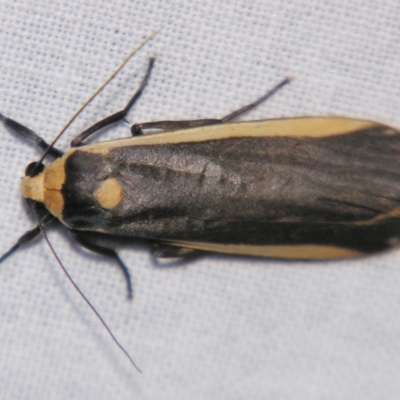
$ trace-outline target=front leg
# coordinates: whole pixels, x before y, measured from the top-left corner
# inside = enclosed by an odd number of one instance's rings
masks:
[[[94,253],[108,257],[115,260],[120,269],[123,273],[126,281],[127,291],[127,296],[130,301],[132,298],[132,287],[130,274],[128,269],[120,258],[115,250],[111,248],[103,246],[98,245],[90,241],[85,238],[82,232],[74,230],[70,230],[71,235],[74,240],[84,248]]]

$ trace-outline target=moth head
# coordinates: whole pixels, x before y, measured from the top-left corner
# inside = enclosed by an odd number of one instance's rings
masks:
[[[65,179],[64,166],[64,162],[63,158],[59,158],[46,166],[41,163],[33,162],[28,165],[25,170],[25,175],[22,179],[21,184],[21,190],[23,197],[43,204],[47,209],[52,214],[58,218],[60,218],[63,208],[64,201],[61,193],[61,189]]]
[[[43,163],[34,162],[30,162],[25,169],[25,176],[28,177],[34,177],[40,174],[44,169],[45,168]]]

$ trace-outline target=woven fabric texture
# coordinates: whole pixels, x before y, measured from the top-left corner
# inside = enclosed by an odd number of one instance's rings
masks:
[[[45,242],[40,239],[0,265],[0,399],[226,399],[398,399],[400,395],[400,319],[400,250],[356,260],[328,262],[291,262],[211,255],[174,266],[158,265],[145,245],[122,246],[119,253],[133,274],[134,301],[126,301],[124,279],[113,263],[79,249],[62,229],[53,228],[48,235],[63,263],[143,371],[143,375],[135,372],[62,273]],[[127,119],[130,123],[170,119],[219,118],[252,101],[286,76],[295,78],[291,85],[241,119],[260,119],[312,115],[338,115],[375,120],[400,127],[400,32],[399,25],[400,5],[399,1],[346,0],[192,1],[18,1],[0,1],[0,112],[30,127],[50,142],[75,111],[146,36],[160,28],[160,34],[138,53],[110,85],[87,108],[57,144],[65,150],[70,140],[88,125],[122,108],[139,83],[151,55],[157,60],[149,85]],[[34,147],[17,138],[1,125],[0,251],[6,251],[21,234],[36,223],[21,198],[18,184],[26,165],[40,155]],[[128,136],[129,125],[125,122],[96,136],[93,141]]]

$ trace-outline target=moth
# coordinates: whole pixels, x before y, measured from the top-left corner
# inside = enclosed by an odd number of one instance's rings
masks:
[[[242,122],[232,122],[235,118],[259,105],[290,82],[286,78],[256,101],[220,119],[151,122],[135,124],[131,127],[131,137],[85,145],[83,143],[91,134],[124,118],[139,97],[148,82],[154,62],[152,57],[140,87],[124,109],[96,123],[73,140],[70,149],[64,152],[47,143],[34,132],[11,119],[1,115],[3,124],[17,134],[37,144],[53,161],[45,165],[41,161],[29,164],[21,184],[22,194],[37,211],[41,225],[26,233],[20,240],[1,260],[38,235],[45,225],[55,220],[64,224],[82,246],[92,251],[114,258],[125,274],[129,296],[132,291],[128,270],[113,248],[97,245],[86,236],[88,232],[102,233],[126,238],[146,240],[154,245],[156,256],[181,257],[195,251],[202,251],[288,259],[329,259],[357,257],[391,248],[398,244],[400,236],[400,131],[384,124],[365,120],[336,117],[305,117]]]

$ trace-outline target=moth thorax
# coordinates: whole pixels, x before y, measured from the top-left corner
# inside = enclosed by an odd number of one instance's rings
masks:
[[[55,216],[61,220],[61,217],[64,205],[64,200],[61,191],[65,178],[64,163],[63,157],[48,165],[39,175],[32,177],[26,176],[22,178],[21,185],[21,190],[23,197],[43,203],[48,210]]]

